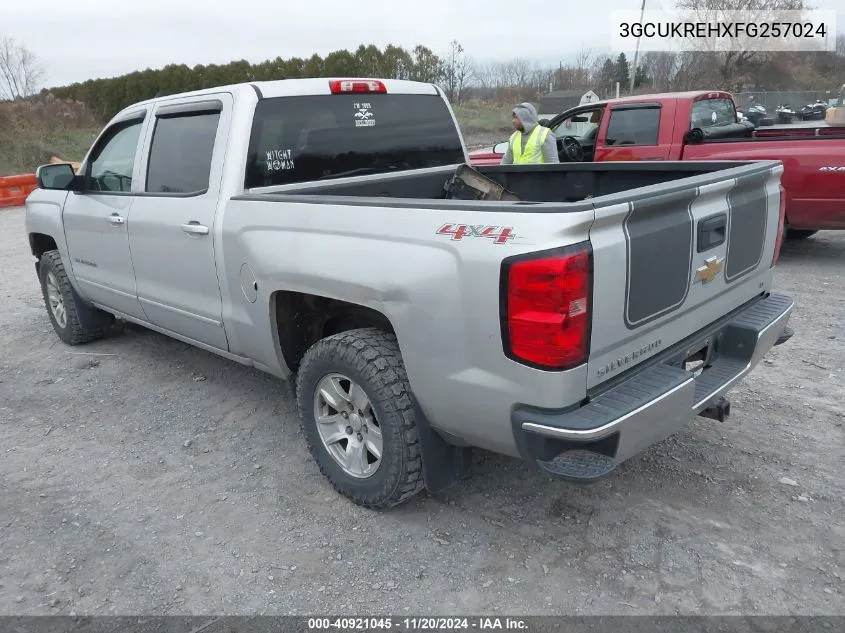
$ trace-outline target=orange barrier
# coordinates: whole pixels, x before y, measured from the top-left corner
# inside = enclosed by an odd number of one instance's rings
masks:
[[[0,177],[0,208],[7,207],[22,206],[30,193],[37,188],[37,183],[35,174],[24,174],[19,175]]]

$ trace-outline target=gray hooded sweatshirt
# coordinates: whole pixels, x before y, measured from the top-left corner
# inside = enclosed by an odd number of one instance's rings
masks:
[[[520,103],[514,108],[513,112],[522,123],[524,128],[521,140],[522,142],[522,150],[524,150],[531,132],[538,126],[538,115],[533,105],[529,103]],[[545,163],[559,163],[556,140],[554,133],[550,131],[547,135],[544,143],[542,147],[542,153]],[[509,143],[508,148],[500,164],[513,164],[514,159],[512,150]]]

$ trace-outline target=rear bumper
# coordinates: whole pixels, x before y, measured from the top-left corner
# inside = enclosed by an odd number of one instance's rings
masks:
[[[718,326],[668,351],[655,363],[634,373],[582,406],[562,411],[517,407],[511,416],[517,443],[523,456],[542,467],[569,451],[586,449],[618,464],[671,435],[719,399],[758,364],[772,347],[785,341],[792,334],[787,324],[794,306],[793,300],[787,296],[771,294],[742,309]],[[711,356],[707,367],[697,375],[684,369],[683,361],[690,351],[698,349],[708,344]]]

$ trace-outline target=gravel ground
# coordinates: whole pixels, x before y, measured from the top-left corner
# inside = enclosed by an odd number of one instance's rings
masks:
[[[845,495],[843,421],[845,338],[844,233],[821,233],[802,243],[787,243],[777,273],[777,288],[797,297],[793,340],[777,349],[733,393],[733,418],[725,424],[698,418],[686,429],[621,468],[613,477],[591,487],[575,486],[534,473],[517,460],[478,452],[474,478],[436,496],[425,495],[387,514],[366,511],[337,496],[306,454],[288,385],[276,379],[141,328],[130,327],[90,346],[71,348],[60,343],[48,322],[24,234],[23,210],[0,210],[0,575],[0,614],[404,614],[845,614]]]

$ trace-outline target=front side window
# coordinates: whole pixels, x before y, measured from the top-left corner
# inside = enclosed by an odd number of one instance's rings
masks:
[[[313,96],[296,96],[264,99],[256,105],[247,161],[245,187],[250,188],[288,184],[372,173],[382,173],[465,163],[464,152],[456,126],[444,101],[440,97],[415,94],[332,94]]]
[[[567,136],[572,136],[587,140],[594,140],[600,125],[602,109],[596,110],[580,112],[566,118],[556,125],[553,131],[557,139]]]
[[[132,176],[143,120],[136,120],[129,123],[119,123],[107,133],[105,143],[95,150],[90,161],[90,167],[88,171],[88,189],[93,191],[110,192],[130,192],[132,185]]]

